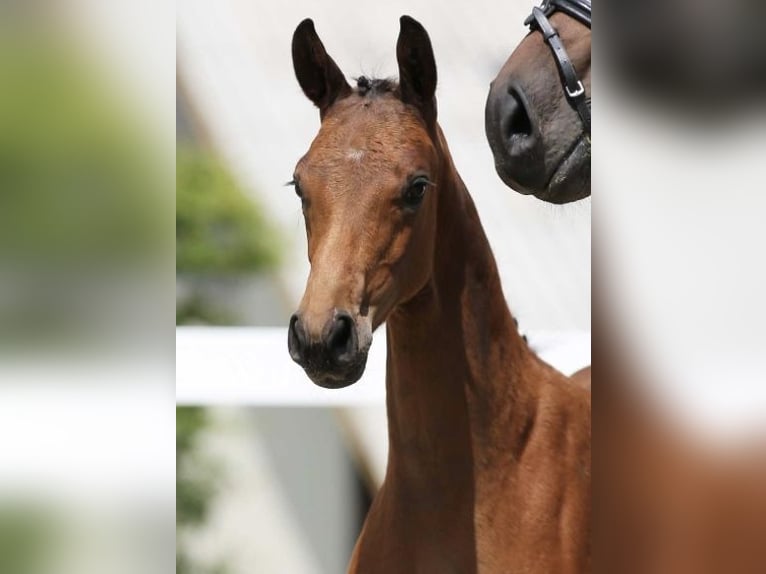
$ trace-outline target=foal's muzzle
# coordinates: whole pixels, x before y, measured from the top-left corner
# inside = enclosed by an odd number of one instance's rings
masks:
[[[288,347],[291,358],[302,367],[313,383],[326,388],[341,388],[356,382],[363,374],[366,364],[369,342],[361,342],[360,330],[353,318],[347,311],[335,310],[332,316],[325,324],[320,333],[312,335],[307,328],[300,313],[296,313],[291,317],[288,332]]]

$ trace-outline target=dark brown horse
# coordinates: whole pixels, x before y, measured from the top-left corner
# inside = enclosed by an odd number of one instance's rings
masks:
[[[530,194],[549,203],[567,203],[589,196],[591,192],[590,161],[591,157],[590,126],[586,127],[580,113],[578,101],[588,100],[587,121],[589,125],[589,100],[591,92],[591,31],[584,18],[572,16],[587,7],[588,23],[590,16],[590,0],[545,0],[550,24],[558,36],[561,46],[574,68],[577,80],[581,82],[583,93],[573,98],[566,93],[577,94],[578,85],[567,86],[567,76],[560,62],[561,54],[546,42],[546,32],[531,19],[532,30],[512,53],[491,85],[485,112],[485,130],[494,157],[497,173],[508,186],[523,194]]]
[[[390,456],[384,482],[375,499],[351,559],[350,572],[391,574],[397,572],[442,573],[587,572],[590,559],[590,393],[539,359],[520,337],[504,298],[495,261],[472,200],[455,167],[437,120],[435,62],[428,34],[418,22],[404,16],[397,45],[400,82],[360,78],[352,89],[320,41],[310,20],[303,21],[294,33],[292,48],[296,76],[305,94],[320,109],[321,125],[318,134],[295,168],[294,184],[303,206],[311,270],[303,299],[289,326],[289,354],[318,386],[340,387],[355,383],[363,372],[373,331],[385,321],[388,343],[386,382]]]

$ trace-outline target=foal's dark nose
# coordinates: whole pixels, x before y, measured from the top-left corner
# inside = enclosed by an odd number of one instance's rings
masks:
[[[523,193],[525,188],[533,188],[544,183],[541,168],[543,164],[541,141],[535,118],[530,114],[530,108],[525,95],[520,87],[496,82],[491,87],[485,110],[485,128],[487,137],[494,156],[498,173],[507,184]]]
[[[356,332],[352,318],[347,312],[338,312],[328,323],[323,334],[323,341],[331,358],[335,363],[340,364],[348,362],[353,358],[356,351]]]
[[[291,317],[288,334],[288,347],[291,358],[300,365],[305,367],[312,363],[316,367],[328,365],[343,367],[355,361],[358,348],[358,340],[354,321],[351,315],[344,311],[335,311],[333,317],[329,319],[323,328],[318,340],[312,340],[298,312]]]
[[[302,363],[308,344],[308,340],[306,332],[301,322],[297,313],[291,316],[288,331],[288,348],[290,356],[295,362]]]

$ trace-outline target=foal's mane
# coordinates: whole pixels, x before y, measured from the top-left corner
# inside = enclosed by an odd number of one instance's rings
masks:
[[[391,78],[372,78],[365,76],[359,76],[356,80],[356,92],[359,96],[372,98],[387,94],[393,94],[397,93],[399,86],[398,82]]]

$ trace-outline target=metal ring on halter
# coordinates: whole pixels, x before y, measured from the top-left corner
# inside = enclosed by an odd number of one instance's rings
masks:
[[[569,86],[565,86],[566,94],[571,98],[575,98],[581,96],[584,92],[584,87],[581,81],[578,80],[577,88],[574,92],[570,91]]]

